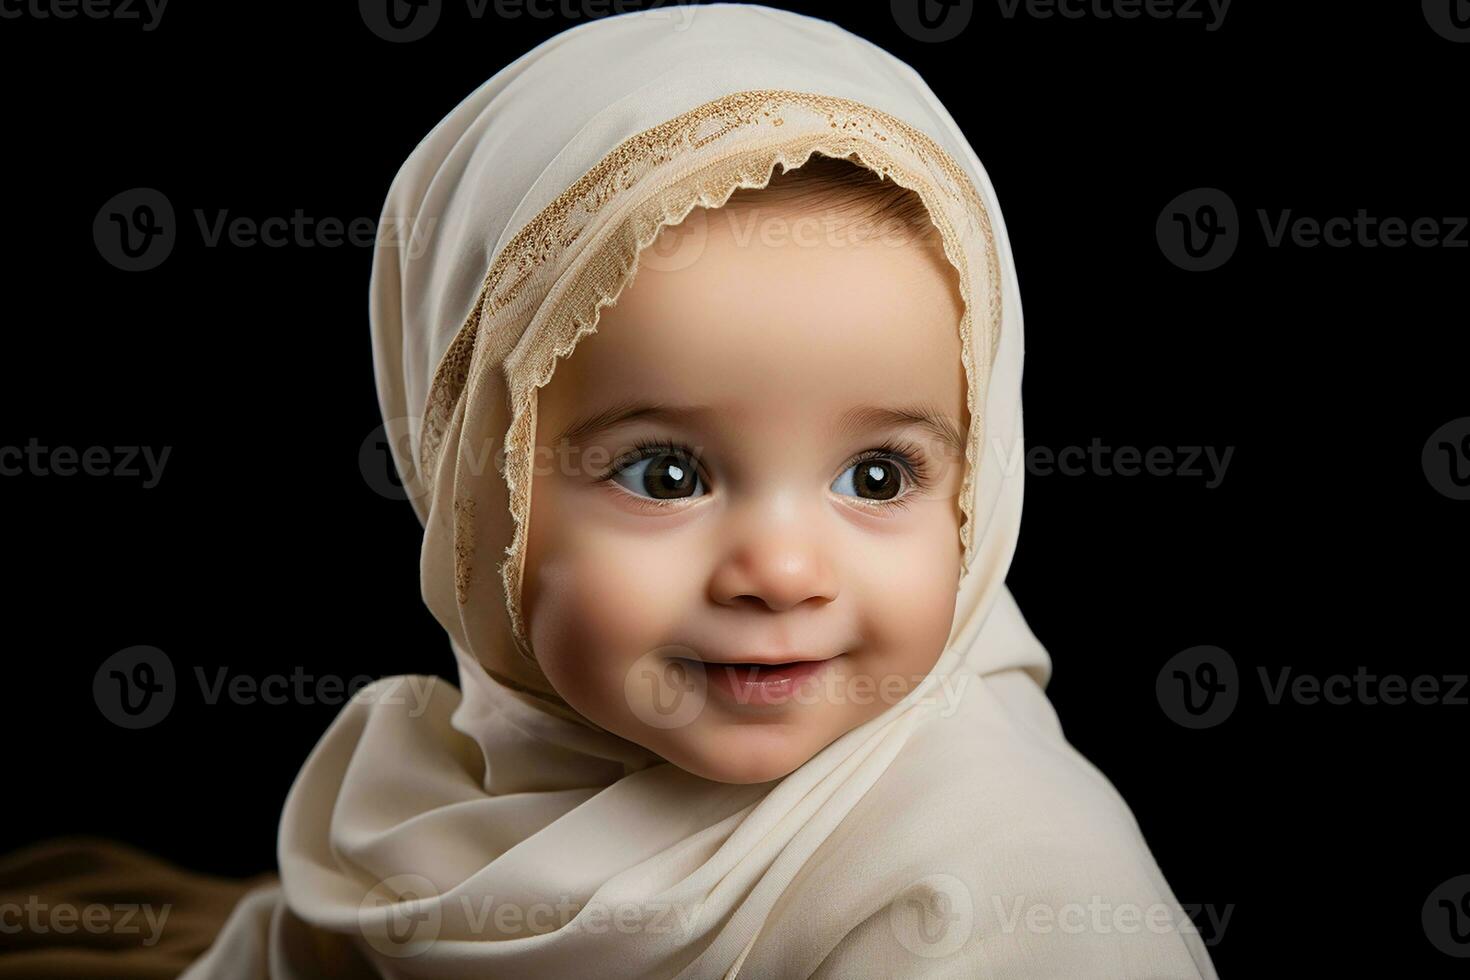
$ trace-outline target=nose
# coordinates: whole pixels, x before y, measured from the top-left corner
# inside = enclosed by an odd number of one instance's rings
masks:
[[[759,604],[773,611],[786,611],[806,602],[821,606],[838,596],[837,578],[831,555],[812,526],[810,514],[794,520],[772,521],[768,512],[743,514],[743,523],[732,530],[732,541],[710,581],[711,600],[723,605]]]

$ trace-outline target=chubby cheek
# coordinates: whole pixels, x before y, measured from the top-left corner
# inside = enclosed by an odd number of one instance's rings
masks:
[[[936,502],[922,505],[933,509],[910,533],[887,543],[882,561],[870,565],[862,581],[862,610],[863,652],[854,665],[855,670],[878,679],[895,674],[902,677],[906,691],[933,667],[948,637],[955,611],[960,560],[957,524]]]
[[[527,549],[524,608],[533,649],[547,677],[566,700],[597,724],[617,730],[628,712],[624,699],[624,680],[643,655],[660,646],[677,623],[679,609],[688,605],[689,576],[668,565],[667,547],[660,548],[650,535],[639,538],[597,527],[583,512],[580,519],[570,514],[574,502],[556,490],[537,486],[533,492],[533,515]]]

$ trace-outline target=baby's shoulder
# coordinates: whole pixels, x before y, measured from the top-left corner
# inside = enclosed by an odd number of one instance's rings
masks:
[[[936,853],[953,853],[956,848],[984,854],[1017,849],[1033,855],[1047,851],[1069,861],[1105,862],[1142,860],[1149,854],[1133,812],[1111,781],[1066,740],[1043,690],[1022,671],[1013,671],[1002,677],[970,677],[971,689],[933,713],[909,733],[907,741],[852,815],[862,820],[864,804],[896,835],[933,842]]]

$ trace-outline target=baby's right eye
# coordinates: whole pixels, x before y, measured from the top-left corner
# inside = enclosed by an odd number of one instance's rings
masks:
[[[635,495],[658,500],[677,500],[702,495],[703,485],[696,465],[682,451],[652,450],[645,456],[623,465],[609,474],[607,478]],[[692,492],[697,487],[702,493]]]

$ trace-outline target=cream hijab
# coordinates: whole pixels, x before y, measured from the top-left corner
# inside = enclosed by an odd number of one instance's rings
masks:
[[[390,187],[371,283],[371,318],[379,397],[398,468],[424,528],[422,596],[452,638],[461,689],[424,676],[382,679],[341,712],[304,765],[287,799],[279,831],[280,882],[242,900],[213,949],[185,976],[600,977],[1214,977],[1210,961],[1115,789],[1066,742],[1043,691],[1051,665],[1004,585],[1021,521],[1022,311],[1005,226],[987,174],[954,121],[914,69],[827,21],[749,4],[657,9],[591,21],[553,37],[496,74],[450,113],[416,148]],[[728,785],[700,779],[579,717],[538,671],[520,612],[537,390],[629,281],[658,230],[816,154],[853,158],[922,196],[960,278],[971,429],[961,498],[963,561],[950,640],[930,675],[899,704],[837,739],[789,776],[759,785]]]

